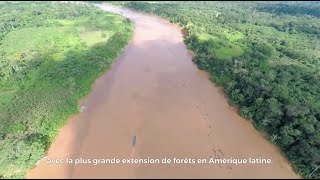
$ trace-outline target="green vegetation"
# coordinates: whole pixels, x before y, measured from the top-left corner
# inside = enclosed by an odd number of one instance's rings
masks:
[[[214,50],[215,54],[216,54],[217,58],[222,59],[230,58],[235,57],[237,57],[243,54],[243,50],[240,47],[236,46],[232,46],[230,47],[221,47],[217,49]]]
[[[132,34],[133,26],[131,22],[117,15],[104,12],[91,5],[78,5],[70,3],[46,2],[8,2],[0,4],[0,128],[0,178],[23,178],[28,170],[34,167],[35,163],[43,157],[59,130],[66,122],[69,116],[79,112],[78,101],[90,92],[91,86],[97,77],[108,70],[112,62],[128,42]]]
[[[211,73],[213,79],[216,83],[225,87],[225,91],[230,97],[230,104],[239,104],[241,116],[251,119],[258,130],[265,132],[270,140],[281,148],[284,154],[291,162],[297,173],[306,178],[320,178],[320,153],[320,39],[319,3],[315,2],[206,2],[189,2],[159,2],[155,3],[141,2],[113,2],[113,3],[149,13],[153,13],[168,19],[186,29],[189,35],[185,39],[188,48],[195,52],[194,62],[201,68]]]

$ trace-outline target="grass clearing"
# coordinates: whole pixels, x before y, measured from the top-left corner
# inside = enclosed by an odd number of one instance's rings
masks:
[[[206,33],[201,33],[197,34],[199,38],[199,40],[204,41],[206,41],[210,39],[214,39],[212,40],[218,39],[216,37]]]
[[[23,28],[12,31],[7,34],[2,42],[2,44],[0,47],[5,54],[6,54],[9,59],[14,59],[19,60],[25,58],[32,58],[36,53],[43,52],[51,50],[57,53],[65,50],[73,46],[77,43],[77,39],[74,34],[71,28],[57,27],[38,27],[36,28]]]
[[[83,31],[85,32],[81,32],[80,35],[81,41],[82,39],[85,43],[86,41],[87,46],[91,47],[92,46],[99,43],[107,42],[110,37],[114,34],[114,32],[106,31]]]
[[[237,57],[243,54],[244,52],[242,48],[238,46],[234,46],[234,44],[231,48],[223,47],[216,49],[214,51],[217,57],[217,58],[221,59],[225,59],[231,57]]]

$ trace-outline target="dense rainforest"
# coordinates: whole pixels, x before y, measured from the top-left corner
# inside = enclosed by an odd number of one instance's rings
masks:
[[[133,29],[133,25],[131,21],[114,14],[102,11],[92,5],[52,2],[0,2],[0,136],[0,178],[24,178],[27,171],[34,167],[37,161],[44,157],[49,146],[52,142],[58,131],[66,122],[69,116],[82,110],[78,105],[78,100],[88,94],[95,79],[109,68],[116,56],[120,53],[131,37]]]
[[[185,42],[189,49],[193,50],[195,54],[194,61],[200,69],[206,70],[212,74],[212,80],[217,84],[223,86],[230,99],[230,103],[239,106],[241,116],[251,120],[257,129],[267,134],[268,139],[279,146],[284,154],[290,161],[297,173],[306,178],[320,178],[320,61],[320,4],[315,2],[202,2],[128,2],[112,2],[113,4],[120,5],[149,13],[153,13],[181,26],[186,33]]]

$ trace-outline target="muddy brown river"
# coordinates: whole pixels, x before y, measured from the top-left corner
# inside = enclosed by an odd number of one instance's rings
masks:
[[[107,5],[100,5],[104,10],[114,12],[132,19],[135,23],[135,29],[134,36],[121,55],[117,58],[108,72],[96,80],[91,93],[80,103],[88,108],[71,119],[62,129],[43,160],[28,173],[27,178],[299,178],[292,170],[277,148],[266,140],[261,134],[256,131],[249,121],[241,118],[233,108],[229,106],[221,90],[210,81],[207,73],[200,71],[192,61],[192,57],[184,44],[181,29],[165,20],[158,17],[121,8]],[[171,163],[147,164],[143,163],[93,164],[94,159],[132,159],[172,159]],[[210,158],[215,159],[247,159],[247,164],[217,163],[209,163]],[[252,163],[252,159],[270,159],[271,163]],[[206,159],[207,163],[196,163],[198,159]],[[133,153],[133,139],[136,135],[136,145]],[[58,163],[52,163],[54,159],[65,160]],[[66,158],[74,161],[67,164]],[[187,162],[180,160],[187,158]],[[192,164],[193,158],[196,162]],[[174,162],[174,158],[179,159]]]

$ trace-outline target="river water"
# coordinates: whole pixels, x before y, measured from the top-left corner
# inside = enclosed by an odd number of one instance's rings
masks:
[[[298,178],[276,147],[264,139],[262,135],[255,130],[249,121],[241,118],[235,110],[227,104],[227,100],[222,91],[211,82],[207,73],[200,71],[192,61],[192,57],[184,44],[181,29],[165,20],[155,16],[108,5],[100,5],[104,10],[114,12],[129,18],[135,22],[135,29],[134,36],[121,55],[117,58],[108,72],[96,80],[91,93],[79,103],[87,107],[84,111],[71,118],[62,129],[43,160],[33,169],[28,173],[27,178]],[[132,163],[104,164],[103,159],[145,159],[149,164],[141,162],[137,164]],[[213,159],[227,159],[230,163],[233,159],[239,161],[244,159],[252,163],[240,164],[224,163],[207,163]],[[149,159],[160,159],[170,159],[172,163],[152,163]],[[272,162],[268,164],[257,163],[260,158],[268,160]],[[59,159],[64,161],[59,163],[48,163],[55,159]],[[197,159],[205,159],[206,163],[197,163]],[[100,159],[98,164],[93,164],[94,159]],[[133,146],[134,136],[136,135],[134,151]],[[67,164],[66,158],[74,161]]]

